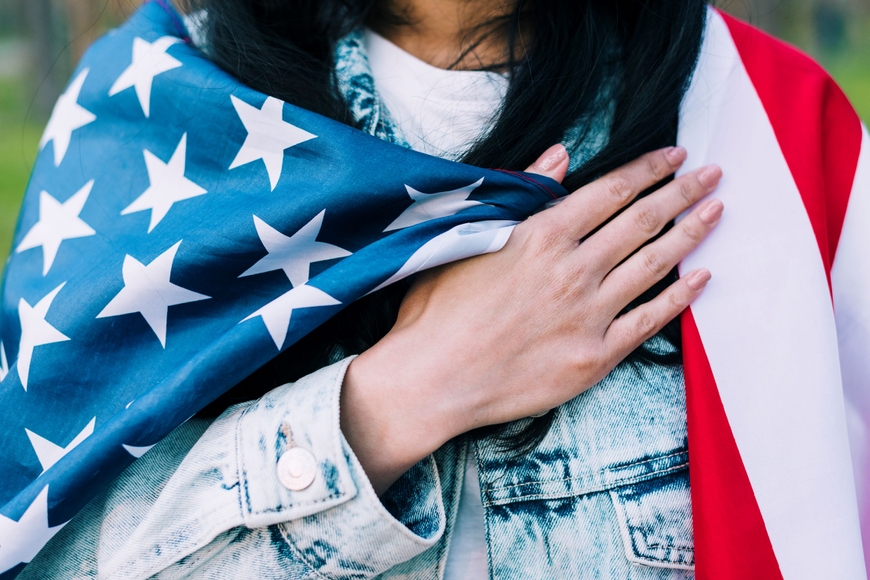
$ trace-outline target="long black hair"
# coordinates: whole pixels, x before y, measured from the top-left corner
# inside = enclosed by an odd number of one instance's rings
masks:
[[[502,109],[488,132],[465,154],[464,163],[522,171],[552,144],[563,141],[569,131],[578,131],[581,139],[603,115],[612,115],[609,140],[591,159],[565,177],[564,184],[570,192],[650,150],[675,144],[679,105],[690,80],[700,48],[706,13],[705,0],[519,0],[510,15],[493,20],[482,34],[503,33],[509,41],[505,61],[498,66],[509,71],[510,83]],[[403,15],[392,13],[386,0],[188,0],[188,9],[206,8],[205,34],[210,57],[239,80],[260,91],[349,125],[356,123],[337,85],[333,52],[338,40],[358,27],[375,22],[398,22]],[[399,282],[354,303],[214,402],[205,412],[218,413],[232,403],[253,399],[281,384],[289,382],[351,354],[361,353],[383,337],[394,324],[407,286]],[[631,362],[675,365],[681,362],[679,326],[674,320],[660,334],[674,347],[666,352],[642,346],[629,356]],[[545,435],[553,419],[552,411],[502,442],[517,451],[535,446]],[[629,308],[652,299],[677,277],[675,271],[632,303]],[[530,45],[517,49],[523,27],[534,32]],[[479,429],[478,434],[498,434],[499,427]]]

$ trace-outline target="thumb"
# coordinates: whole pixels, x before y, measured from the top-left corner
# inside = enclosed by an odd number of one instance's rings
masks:
[[[569,156],[565,148],[562,144],[556,144],[547,149],[526,171],[532,173],[548,177],[560,183],[566,175],[569,163]]]

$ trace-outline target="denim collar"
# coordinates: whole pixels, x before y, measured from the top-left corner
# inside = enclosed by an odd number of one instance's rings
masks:
[[[375,84],[364,43],[364,30],[360,28],[350,33],[337,43],[335,50],[336,75],[339,89],[351,111],[358,128],[370,134],[393,143],[410,148],[399,128],[391,118],[387,109],[383,105],[375,87]]]

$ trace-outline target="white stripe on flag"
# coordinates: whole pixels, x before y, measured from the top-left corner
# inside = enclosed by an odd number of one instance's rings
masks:
[[[870,433],[867,428],[870,423],[870,136],[864,127],[859,162],[831,274],[837,323],[840,357],[856,485],[865,540],[866,551],[870,554]]]

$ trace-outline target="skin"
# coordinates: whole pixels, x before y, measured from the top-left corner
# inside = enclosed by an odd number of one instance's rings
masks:
[[[537,414],[566,402],[596,384],[626,356],[686,308],[699,295],[711,276],[705,268],[690,272],[650,302],[618,318],[618,313],[631,301],[662,278],[707,236],[720,219],[724,207],[718,199],[703,200],[717,187],[722,171],[716,166],[705,167],[681,177],[632,206],[600,229],[596,230],[644,190],[675,172],[688,155],[681,147],[652,152],[572,193],[561,203],[520,223],[502,251],[450,264],[419,275],[402,304],[396,325],[382,340],[350,363],[341,393],[341,428],[377,493],[381,494],[404,472],[456,436],[481,426],[504,423]],[[391,9],[406,15],[406,24],[380,27],[378,31],[397,45],[434,66],[450,67],[466,52],[468,32],[474,25],[513,8],[502,0],[392,0]],[[566,175],[569,159],[563,146],[554,144],[527,170],[560,181]],[[495,39],[476,47],[452,68],[476,68],[503,61],[505,40]],[[667,223],[692,206],[697,206],[666,235],[644,247]]]
[[[479,28],[478,24],[490,22],[512,14],[516,5],[515,1],[497,0],[381,0],[391,14],[401,15],[403,23],[376,21],[369,23],[377,32],[407,52],[436,67],[457,70],[477,70],[490,67],[507,61],[507,38],[501,29]],[[520,21],[518,45],[520,51],[528,42],[530,31],[528,25]]]

